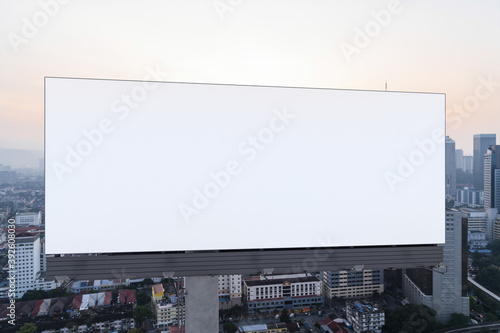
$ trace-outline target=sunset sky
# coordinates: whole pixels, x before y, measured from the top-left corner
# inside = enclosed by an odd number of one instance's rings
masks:
[[[71,1],[43,0],[37,1],[1,0],[0,8],[0,148],[43,150],[43,77],[50,76],[126,79],[143,79],[148,73],[147,68],[163,71],[164,81],[223,83],[378,90],[383,90],[386,80],[391,91],[437,92],[446,93],[448,118],[447,132],[467,154],[472,154],[473,134],[495,132],[500,143],[500,1],[490,0],[458,1],[400,1],[262,0],[183,0],[151,1],[103,0]],[[366,28],[370,36],[361,43],[354,40]],[[342,47],[357,50],[348,57],[343,53]],[[376,12],[381,23],[376,22]]]

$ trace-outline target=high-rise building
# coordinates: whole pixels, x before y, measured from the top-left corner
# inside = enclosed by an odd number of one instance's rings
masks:
[[[498,217],[498,218],[494,220],[493,234],[494,240],[500,240],[500,217]]]
[[[455,141],[448,136],[446,136],[445,147],[445,174],[446,180],[445,184],[446,188],[446,195],[454,197],[456,194],[456,170],[455,153],[456,155],[455,148]]]
[[[443,246],[443,261],[444,267],[437,267],[430,271],[426,269],[419,269],[426,275],[416,278],[411,274],[418,274],[418,271],[414,271],[410,274],[405,270],[403,276],[403,290],[405,294],[411,302],[419,304],[424,304],[436,310],[437,314],[436,319],[442,323],[448,322],[452,313],[460,313],[465,315],[469,315],[469,299],[466,293],[467,269],[467,243],[468,239],[467,224],[467,220],[461,212],[453,210],[446,211],[445,242]]]
[[[464,155],[462,159],[463,164],[462,165],[462,170],[468,172],[473,172],[473,156],[468,155]]]
[[[474,148],[473,157],[473,185],[476,189],[480,190],[484,190],[484,158],[486,153],[489,146],[496,144],[496,134],[474,134],[473,150]]]
[[[484,160],[484,205],[486,209],[491,208],[495,208],[500,209],[500,145],[489,146],[485,155]]]
[[[487,212],[483,209],[462,208],[461,211],[465,217],[468,221],[468,230],[475,230],[487,233],[489,228],[488,227],[488,216]]]
[[[17,227],[26,226],[38,226],[42,224],[42,214],[40,210],[39,212],[35,213],[31,212],[23,213],[17,213],[15,218],[16,222],[15,221]]]
[[[484,192],[485,191],[473,189],[475,188],[464,187],[463,189],[457,189],[457,193],[456,202],[458,204],[465,204],[471,206],[480,206],[484,205]]]
[[[219,306],[224,307],[230,308],[235,305],[240,305],[242,300],[242,282],[241,275],[220,275],[218,278]]]
[[[46,281],[44,278],[44,272],[41,268],[41,263],[45,261],[44,254],[42,251],[39,234],[33,235],[19,234],[16,238],[16,269],[17,273],[16,278],[17,288],[16,297],[21,298],[27,290],[48,290],[56,288],[56,285],[54,281]]]
[[[324,271],[322,276],[323,282],[323,293],[329,300],[333,297],[344,297],[351,298],[356,297],[371,296],[375,290],[381,294],[384,290],[384,270],[371,270],[349,271],[344,270],[342,271]]]
[[[5,168],[4,166],[4,170],[0,170],[0,185],[5,184],[11,184],[15,183],[16,179],[17,179],[15,171],[11,171],[5,170],[6,166]]]
[[[463,150],[461,149],[456,149],[455,151],[455,155],[456,169],[462,169],[463,171]]]
[[[487,216],[487,222],[488,226],[486,235],[486,239],[487,241],[491,241],[495,239],[494,236],[495,220],[499,218],[500,218],[500,212],[498,212],[497,208],[488,208],[484,210]]]
[[[468,172],[472,172],[473,166],[473,156],[465,155],[462,149],[456,149],[455,154],[456,165],[456,169],[460,169],[463,171]]]

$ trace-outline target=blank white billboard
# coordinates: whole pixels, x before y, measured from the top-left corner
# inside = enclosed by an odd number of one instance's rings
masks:
[[[433,244],[444,243],[445,203],[444,146],[445,96],[441,94],[226,85],[56,78],[45,78],[46,239],[46,253],[51,254],[214,250]]]

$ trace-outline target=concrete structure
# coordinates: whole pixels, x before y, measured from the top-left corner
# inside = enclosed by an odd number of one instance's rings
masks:
[[[38,226],[42,224],[42,214],[40,210],[39,212],[35,213],[17,213],[15,218],[16,222],[16,227],[31,226]]]
[[[463,165],[462,170],[465,171],[469,172],[473,172],[473,156],[469,155],[464,155],[463,158]]]
[[[462,149],[456,149],[455,154],[456,165],[456,169],[460,169],[463,171],[468,172],[472,172],[473,168],[473,156],[465,155],[464,154]]]
[[[484,205],[486,209],[491,208],[496,208],[499,213],[500,211],[500,145],[496,145],[494,146],[490,146],[487,151],[484,158]]]
[[[488,243],[486,239],[486,233],[481,231],[475,230],[469,230],[468,233],[468,239],[469,249],[473,250],[480,249],[484,249]]]
[[[465,187],[462,189],[458,189],[456,195],[456,203],[460,205],[464,205],[463,204],[471,206],[482,206],[484,203],[484,191],[480,190],[477,190],[472,187]]]
[[[478,209],[462,208],[461,211],[468,220],[468,230],[476,230],[481,231],[487,233],[488,229],[488,216],[487,212],[483,209]]]
[[[56,288],[57,284],[53,281],[46,281],[40,264],[43,259],[44,254],[41,251],[40,238],[40,234],[25,236],[21,234],[16,237],[16,272],[16,283],[17,289],[16,294],[16,298],[22,297],[27,290],[48,290]]]
[[[462,169],[463,171],[463,150],[461,149],[456,149],[455,152],[455,157],[456,169]]]
[[[494,221],[498,218],[500,218],[500,214],[497,210],[496,208],[487,208],[485,210],[487,217],[487,222],[488,226],[486,236],[486,240],[491,242],[494,238]]]
[[[445,273],[433,272],[433,309],[437,310],[437,315],[436,319],[441,322],[447,322],[451,313],[461,313],[465,315],[469,315],[469,299],[466,293],[467,265],[467,232],[468,228],[466,219],[461,212],[455,211],[446,211],[446,236],[444,247],[444,254],[443,261],[446,266]]]
[[[235,305],[242,305],[242,280],[241,275],[219,275],[218,280],[219,304],[221,308],[229,308]]]
[[[487,152],[488,147],[496,144],[496,134],[474,134],[473,151],[473,185],[476,189],[480,190],[484,190],[484,157]]]
[[[446,136],[445,145],[445,180],[446,196],[454,197],[456,194],[456,177],[455,146],[455,141],[448,136]]]
[[[346,298],[356,297],[371,296],[376,291],[380,293],[384,292],[384,279],[383,270],[371,270],[351,271],[347,271],[325,271],[322,276],[323,284],[323,292],[324,296],[330,299],[333,297],[348,297]]]
[[[175,296],[170,296],[164,298],[160,300],[156,300],[153,296],[153,303],[155,318],[156,316],[155,328],[160,329],[165,329],[171,326],[180,324],[184,327],[184,322],[183,318],[186,318],[185,305],[183,300]]]
[[[218,332],[219,328],[218,311],[219,311],[218,290],[218,280],[217,276],[189,276],[185,278],[186,296],[186,315],[185,319],[186,325],[186,332]]]
[[[245,279],[243,285],[249,313],[253,313],[257,311],[266,312],[287,309],[301,309],[313,306],[319,306],[324,303],[324,299],[322,293],[321,281],[317,277],[311,276],[301,277],[264,280],[255,280]]]
[[[403,291],[410,301],[414,303],[427,305],[437,311],[437,320],[443,323],[448,321],[452,313],[461,313],[465,315],[469,315],[469,299],[466,294],[467,264],[467,220],[461,212],[454,210],[448,210],[446,213],[446,236],[444,247],[444,255],[443,260],[445,267],[439,268],[434,268],[433,272],[426,269],[414,270],[404,270],[403,277]]]
[[[165,294],[165,292],[162,284],[156,284],[152,286],[152,297],[153,301],[157,301],[162,300]]]
[[[493,235],[493,239],[498,240],[500,240],[500,217],[495,220],[494,221]]]
[[[403,291],[405,295],[408,299],[410,303],[417,304],[422,304],[432,308],[433,304],[432,303],[433,298],[432,295],[432,280],[430,282],[430,288],[430,292],[423,292],[422,290],[425,286],[429,286],[424,284],[417,284],[415,280],[419,276],[426,275],[422,268],[421,270],[404,270],[403,279]],[[414,273],[415,277],[410,277],[410,273]],[[431,274],[430,274],[432,279],[432,274]]]
[[[384,310],[377,305],[373,305],[366,302],[365,303],[357,302],[348,302],[346,306],[346,319],[352,324],[352,328],[357,332],[381,332],[382,327],[385,323],[385,314]]]

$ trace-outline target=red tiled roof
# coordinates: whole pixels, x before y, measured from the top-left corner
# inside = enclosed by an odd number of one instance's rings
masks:
[[[118,300],[119,298],[119,303],[124,304],[135,304],[136,302],[136,292],[133,290],[125,289],[121,289],[120,291],[119,289],[119,293]]]
[[[76,295],[73,300],[72,305],[72,309],[78,309],[78,311],[80,307],[82,302],[82,295]]]
[[[41,300],[36,300],[33,308],[32,315],[33,317],[37,316],[41,306],[43,304],[44,300],[43,299]]]
[[[329,318],[326,318],[318,322],[321,326],[326,325],[329,329],[335,333],[347,333],[340,325]]]

